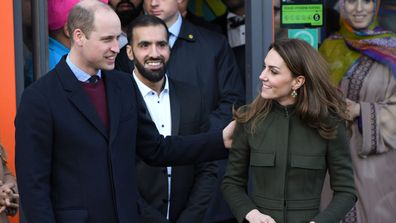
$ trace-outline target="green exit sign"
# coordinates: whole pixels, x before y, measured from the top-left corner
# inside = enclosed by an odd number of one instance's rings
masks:
[[[324,14],[323,11],[324,9],[323,4],[281,4],[281,22],[283,27],[291,28],[300,27],[319,27],[323,26],[323,18]]]

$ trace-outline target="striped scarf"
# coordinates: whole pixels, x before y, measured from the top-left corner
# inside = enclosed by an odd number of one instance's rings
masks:
[[[341,14],[340,18],[341,28],[337,33],[329,37],[321,46],[320,51],[328,62],[332,73],[332,80],[337,85],[348,71],[362,55],[367,56],[378,62],[389,66],[396,78],[396,35],[389,31],[383,29],[378,25],[377,16],[380,0],[373,0],[376,6],[374,11],[375,15],[372,22],[366,30],[354,30],[347,18],[344,5],[344,0],[340,0],[340,10]]]

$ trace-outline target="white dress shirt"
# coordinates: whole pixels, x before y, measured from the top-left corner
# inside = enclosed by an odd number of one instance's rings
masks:
[[[245,45],[245,24],[241,25],[237,27],[233,28],[230,27],[230,23],[228,20],[229,19],[234,17],[239,20],[244,20],[245,18],[245,16],[239,16],[231,12],[229,12],[227,16],[227,30],[228,37],[229,43],[232,48],[243,45]]]

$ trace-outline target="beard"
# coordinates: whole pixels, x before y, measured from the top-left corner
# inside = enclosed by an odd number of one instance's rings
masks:
[[[133,21],[136,17],[140,15],[140,13],[142,10],[142,4],[144,3],[141,3],[137,6],[136,6],[131,2],[128,0],[121,0],[117,5],[115,8],[115,10],[121,22],[121,26],[126,26]],[[128,10],[122,10],[121,12],[120,8],[121,4],[126,4],[130,6],[132,8]]]
[[[155,83],[163,79],[164,77],[165,76],[167,63],[166,63],[164,58],[162,57],[161,57],[158,59],[155,60],[162,60],[160,61],[164,64],[163,66],[160,70],[156,71],[153,71],[145,68],[144,65],[137,60],[135,59],[133,61],[136,68],[142,76],[148,80],[153,83]],[[149,58],[149,60],[153,60],[153,58]],[[135,56],[133,57],[136,58]]]

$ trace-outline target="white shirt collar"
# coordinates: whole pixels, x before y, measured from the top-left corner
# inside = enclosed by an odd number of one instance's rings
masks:
[[[246,16],[240,16],[232,12],[228,12],[227,17],[227,19],[234,17],[244,18]]]
[[[70,54],[68,54],[66,58],[66,62],[72,71],[73,73],[79,81],[84,82],[88,82],[88,79],[92,76],[79,68],[72,62],[70,58]],[[96,74],[100,79],[101,77],[101,70],[98,70]]]

